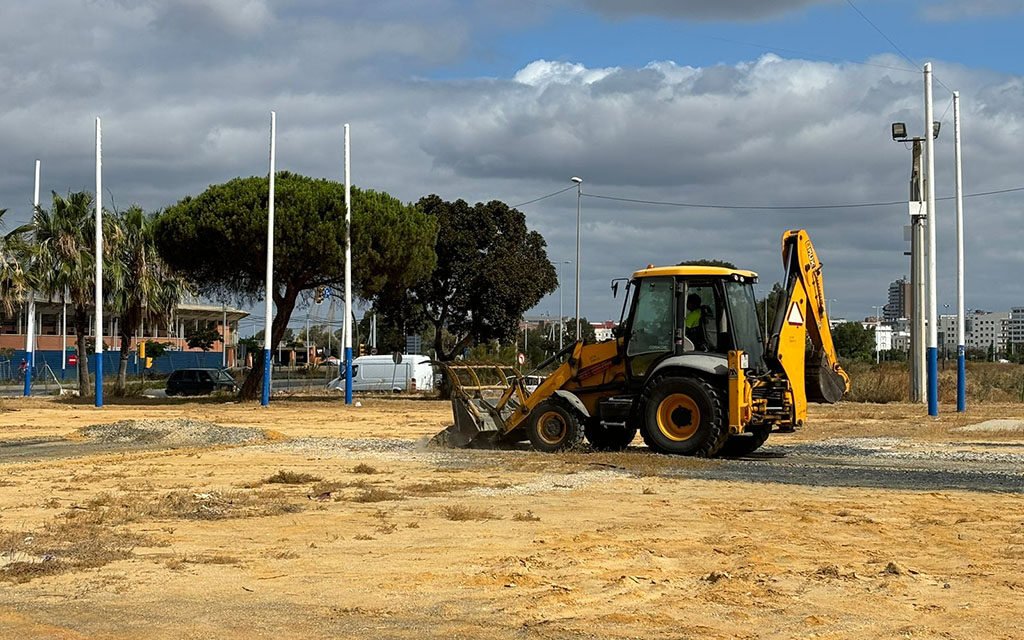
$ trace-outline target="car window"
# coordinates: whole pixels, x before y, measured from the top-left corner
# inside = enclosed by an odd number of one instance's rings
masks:
[[[198,380],[201,382],[208,382],[212,380],[212,377],[209,371],[198,371],[197,374]]]
[[[174,371],[170,376],[168,380],[169,382],[171,381],[176,382],[180,381],[183,377],[183,372],[179,370],[180,371]]]

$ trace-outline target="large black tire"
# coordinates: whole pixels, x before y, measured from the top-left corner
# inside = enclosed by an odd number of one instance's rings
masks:
[[[716,454],[729,436],[720,390],[701,378],[664,375],[651,380],[644,392],[641,414],[643,419],[641,433],[647,446],[659,452],[700,457],[710,457]]]
[[[754,452],[764,444],[770,435],[771,428],[767,426],[753,427],[743,434],[730,436],[717,454],[720,457],[726,457],[730,458],[746,456]]]
[[[529,439],[534,449],[539,451],[551,453],[579,448],[583,441],[584,433],[576,411],[555,400],[547,400],[538,404],[531,412],[526,430]]]
[[[591,418],[587,422],[584,428],[585,435],[592,448],[599,451],[622,451],[634,440],[638,429],[634,426],[602,426],[598,420]]]

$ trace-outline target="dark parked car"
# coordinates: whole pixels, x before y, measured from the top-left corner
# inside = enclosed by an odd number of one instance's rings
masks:
[[[238,390],[235,380],[225,371],[212,368],[191,368],[189,369],[178,369],[171,373],[167,380],[166,391],[167,396],[180,395],[195,395],[210,394],[216,391],[234,392]]]

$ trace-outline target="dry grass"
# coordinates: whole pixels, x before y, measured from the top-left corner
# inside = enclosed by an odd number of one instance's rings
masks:
[[[44,526],[41,530],[32,532],[0,532],[0,557],[7,559],[8,563],[0,569],[0,579],[19,583],[43,576],[56,574],[71,570],[101,567],[111,562],[130,557],[135,546],[147,541],[141,536],[93,525],[81,526],[59,519]]]
[[[262,481],[263,484],[278,484],[295,485],[319,482],[322,478],[310,474],[284,470],[279,470],[278,472]]]
[[[909,388],[908,367],[907,363],[883,363],[876,365],[861,363],[843,364],[851,378],[851,392],[845,399],[856,402],[885,403],[909,401]],[[1024,402],[1024,365],[972,362],[967,364],[967,399],[972,402]],[[949,362],[939,376],[939,396],[941,402],[952,403],[956,401],[956,362]]]
[[[359,474],[366,474],[370,475],[380,473],[376,468],[370,465],[363,463],[361,463],[352,468],[352,473]]]
[[[404,496],[392,491],[378,487],[371,487],[363,489],[361,493],[352,498],[351,501],[361,503],[370,503],[403,500]]]
[[[530,510],[528,510],[524,512],[518,512],[513,515],[512,520],[522,522],[537,522],[541,519]]]
[[[68,521],[83,525],[96,525],[115,526],[143,520],[156,519],[215,520],[233,518],[270,516],[301,511],[302,506],[289,502],[282,494],[275,492],[226,491],[196,492],[177,490],[157,496],[141,493],[124,494],[116,497],[104,492],[87,501],[85,507],[73,508],[64,514]]]
[[[481,521],[501,519],[501,516],[497,515],[490,509],[459,504],[457,505],[448,505],[442,508],[442,513],[446,519],[453,521]]]

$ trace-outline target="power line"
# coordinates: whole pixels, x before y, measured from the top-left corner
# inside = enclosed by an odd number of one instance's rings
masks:
[[[854,4],[852,0],[846,0],[847,4],[866,22],[894,48],[900,55],[914,66],[916,67],[921,66],[911,58],[865,14]],[[937,76],[933,76],[936,81],[948,91],[952,94],[952,90],[941,81]]]
[[[518,204],[512,205],[512,208],[517,208],[538,202],[573,189],[576,189],[576,185],[574,184],[565,188],[531,200]]]
[[[658,206],[686,208],[726,210],[753,210],[776,211],[821,210],[886,207],[906,204],[907,200],[872,202],[808,205],[733,205],[706,203],[696,203],[649,200],[588,193],[584,192],[582,195],[589,198]],[[970,198],[1024,191],[1024,186],[965,194],[963,198]],[[944,201],[953,200],[954,196],[937,197],[936,201]]]

